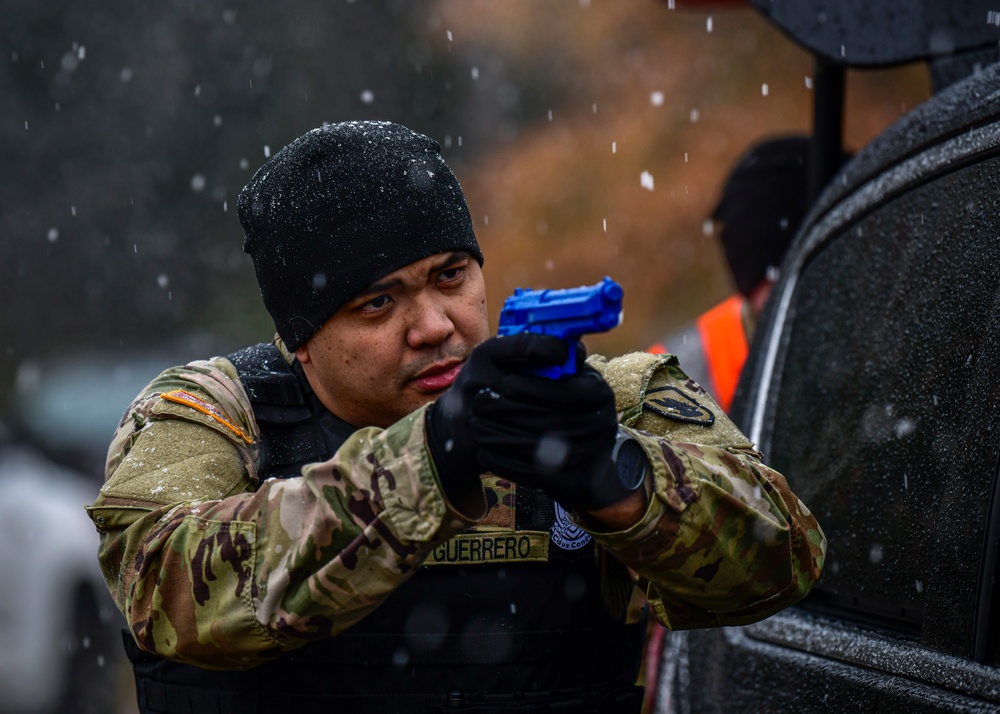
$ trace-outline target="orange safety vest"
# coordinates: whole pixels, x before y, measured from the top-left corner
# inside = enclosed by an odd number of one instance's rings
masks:
[[[697,350],[704,362],[705,375],[694,375],[699,371],[694,363],[687,366],[692,370],[688,374],[700,382],[707,379],[707,384],[701,385],[712,395],[723,410],[729,411],[742,368],[748,353],[748,339],[744,317],[745,298],[738,294],[734,294],[698,317],[691,328],[676,334],[683,335],[685,340],[693,338],[699,343],[695,345],[682,345]],[[671,337],[650,347],[647,351],[653,354],[683,353],[682,346],[676,342],[682,337]],[[680,367],[685,370],[686,364],[682,358]]]

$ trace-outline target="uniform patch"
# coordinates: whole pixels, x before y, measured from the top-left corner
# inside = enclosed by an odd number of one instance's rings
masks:
[[[676,387],[672,386],[665,386],[650,390],[646,395],[643,402],[643,408],[668,419],[699,424],[710,427],[715,421],[715,416],[712,411]]]
[[[480,477],[486,498],[488,509],[486,514],[476,527],[476,531],[493,530],[514,530],[516,522],[516,484],[491,474]]]
[[[565,550],[578,550],[587,544],[591,539],[591,535],[571,520],[563,507],[557,502],[553,502],[555,513],[555,518],[551,530],[551,540],[559,547]]]
[[[433,550],[424,565],[479,564],[495,562],[527,562],[548,560],[548,533],[540,531],[509,531],[505,532],[466,533],[455,536]]]
[[[160,398],[172,402],[193,408],[197,411],[210,417],[227,428],[248,444],[253,444],[253,439],[244,432],[240,427],[235,424],[220,410],[216,407],[183,390],[175,390],[170,392],[160,394]]]

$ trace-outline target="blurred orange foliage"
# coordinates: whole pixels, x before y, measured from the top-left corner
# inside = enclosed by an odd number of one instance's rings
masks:
[[[493,325],[504,297],[516,287],[557,288],[593,283],[609,274],[625,288],[625,321],[618,330],[586,339],[590,351],[612,354],[644,347],[729,294],[732,286],[708,218],[729,169],[742,152],[761,137],[786,132],[809,132],[812,120],[812,58],[751,9],[736,5],[678,6],[655,0],[439,0],[437,41],[449,43],[448,51],[477,53],[542,74],[561,90],[551,109],[520,128],[516,136],[478,153],[473,164],[457,167],[484,251]],[[848,73],[844,144],[854,152],[905,112],[930,95],[926,68],[914,67]]]

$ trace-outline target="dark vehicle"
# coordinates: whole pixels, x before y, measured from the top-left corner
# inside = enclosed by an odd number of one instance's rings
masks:
[[[997,583],[1000,529],[1000,64],[990,64],[942,90],[862,150],[825,188],[783,263],[782,274],[756,334],[734,406],[734,418],[816,514],[830,540],[824,573],[813,592],[800,604],[762,622],[745,627],[668,634],[661,662],[656,712],[1000,712],[1000,588]]]

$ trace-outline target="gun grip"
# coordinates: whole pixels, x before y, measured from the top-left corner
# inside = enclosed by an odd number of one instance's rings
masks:
[[[552,379],[557,379],[565,375],[575,374],[577,370],[576,367],[577,351],[579,347],[579,339],[567,341],[569,353],[566,362],[560,366],[553,366],[530,370],[535,374]]]

